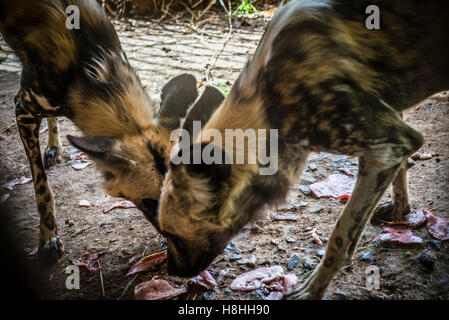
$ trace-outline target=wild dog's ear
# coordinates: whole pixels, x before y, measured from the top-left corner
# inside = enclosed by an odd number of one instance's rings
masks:
[[[200,98],[190,110],[185,120],[182,128],[188,131],[193,142],[194,141],[193,130],[193,121],[201,121],[203,126],[210,118],[213,113],[220,105],[225,98],[225,96],[216,88],[211,86],[207,86],[204,91]]]
[[[117,148],[118,141],[115,139],[99,136],[76,137],[69,135],[67,137],[71,144],[87,154],[92,157],[102,161],[112,167],[128,168],[128,167],[132,166],[132,161],[128,159],[122,155],[116,150]]]
[[[220,188],[224,184],[231,174],[231,164],[229,164],[228,157],[223,149],[212,143],[202,143],[200,144],[193,144],[188,148],[179,151],[177,157],[181,160],[180,164],[178,160],[175,165],[173,160],[170,165],[175,176],[180,175],[184,178],[184,182],[187,182],[187,185],[195,189],[195,178],[207,179],[209,183],[209,187],[208,189],[212,191]],[[199,157],[198,156],[199,163],[195,163],[195,153],[201,153]],[[189,154],[185,156],[184,152],[189,152]]]
[[[188,74],[183,74],[172,79],[163,87],[161,95],[161,105],[156,117],[159,124],[171,131],[179,127],[181,118],[185,117],[188,109],[198,96],[196,81],[195,76]]]

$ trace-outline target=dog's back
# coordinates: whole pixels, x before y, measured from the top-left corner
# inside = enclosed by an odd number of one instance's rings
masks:
[[[101,8],[94,0],[42,0],[38,1],[20,0],[11,1],[7,0],[0,0],[0,31],[8,45],[14,50],[21,60],[23,69],[22,78],[22,86],[28,86],[32,87],[39,83],[39,88],[32,88],[45,96],[54,105],[65,104],[66,89],[82,74],[82,69],[87,64],[92,63],[92,58],[100,56],[105,49],[120,55],[124,55],[117,34]],[[70,9],[74,4],[79,11],[79,28],[73,27],[70,23],[70,15],[78,13]]]

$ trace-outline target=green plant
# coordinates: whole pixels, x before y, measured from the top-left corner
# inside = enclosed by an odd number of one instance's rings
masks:
[[[233,11],[233,15],[242,16],[252,13],[256,13],[258,11],[257,10],[252,3],[255,1],[253,0],[242,0],[238,1],[234,1],[233,3],[233,6],[237,6],[237,8]]]

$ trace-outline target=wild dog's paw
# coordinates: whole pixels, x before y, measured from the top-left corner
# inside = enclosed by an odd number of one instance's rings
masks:
[[[63,161],[62,154],[62,148],[57,146],[54,146],[50,148],[47,147],[44,153],[44,163],[45,169],[49,169],[52,166]]]
[[[371,217],[370,222],[374,225],[378,225],[384,222],[398,222],[403,221],[405,217],[410,211],[409,207],[404,209],[394,204],[393,201],[386,201],[378,206],[374,211]]]
[[[285,300],[320,300],[324,297],[324,292],[321,292],[317,290],[314,290],[312,286],[305,283],[304,285],[296,287],[291,291],[285,294],[283,298]]]
[[[55,264],[62,256],[64,252],[63,244],[57,235],[50,240],[46,242],[41,240],[39,247],[39,263],[43,266],[47,266]]]

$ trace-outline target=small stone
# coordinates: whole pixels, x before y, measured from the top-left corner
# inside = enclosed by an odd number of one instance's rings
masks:
[[[292,243],[297,242],[292,238],[290,237],[286,237],[285,240],[287,243]]]
[[[252,290],[251,295],[252,295],[256,297],[258,299],[265,300],[266,298],[265,294],[264,293],[261,289],[258,289],[253,291]]]
[[[431,242],[433,246],[434,246],[438,249],[440,249],[442,244],[442,241],[440,240],[432,240]]]
[[[257,259],[255,255],[250,255],[249,257],[240,261],[238,261],[239,264],[246,265],[253,268],[257,265],[256,264]]]
[[[317,251],[317,255],[320,257],[323,257],[325,253],[325,249],[321,249]]]
[[[324,208],[320,205],[318,205],[314,206],[315,207],[309,209],[310,214],[311,213],[315,213],[319,212]]]
[[[238,254],[234,254],[230,256],[229,259],[230,261],[234,261],[242,259],[242,256]]]
[[[207,292],[204,292],[203,297],[204,295],[205,300],[215,300],[216,297],[214,293],[209,291],[205,291]]]
[[[317,169],[317,165],[312,163],[311,162],[308,166],[308,167],[311,171],[315,171]]]
[[[90,205],[89,201],[85,200],[80,200],[79,205],[79,207],[83,207],[88,208],[90,207]]]
[[[306,202],[295,202],[294,204],[293,202],[293,207],[297,208],[304,207],[305,207],[309,204]]]
[[[241,252],[239,248],[238,249],[237,245],[232,241],[230,242],[229,243],[224,250],[225,252],[229,252],[231,251],[237,254],[239,254]]]
[[[447,275],[444,276],[437,280],[437,283],[441,285],[448,284],[449,284],[449,276]]]
[[[351,270],[353,266],[352,262],[351,264],[347,265],[343,267],[345,271],[346,270]]]
[[[284,250],[283,244],[278,244],[277,247],[277,249],[281,251]]]
[[[259,263],[259,265],[270,265],[271,263],[272,262],[268,259],[265,260]]]
[[[303,259],[302,263],[304,268],[308,270],[309,270],[313,269],[313,265],[314,265],[313,261],[306,257],[306,258]]]
[[[275,220],[284,221],[282,220],[293,221],[297,221],[297,217],[296,217],[292,214],[285,214],[283,215],[274,215],[272,218]]]
[[[432,257],[425,253],[423,253],[418,257],[418,261],[426,268],[430,270],[432,270],[434,267],[435,262],[433,261]]]
[[[300,260],[299,261],[299,256],[296,254],[295,254],[288,260],[287,265],[287,269],[290,271],[294,269],[298,265]]]
[[[299,189],[304,195],[309,196],[312,194],[310,187],[305,185],[299,185]]]
[[[359,256],[358,260],[360,261],[364,261],[373,262],[374,260],[374,252],[368,251],[363,253]]]
[[[301,180],[300,184],[306,186],[310,185],[316,182],[317,180],[314,178],[305,178]]]

